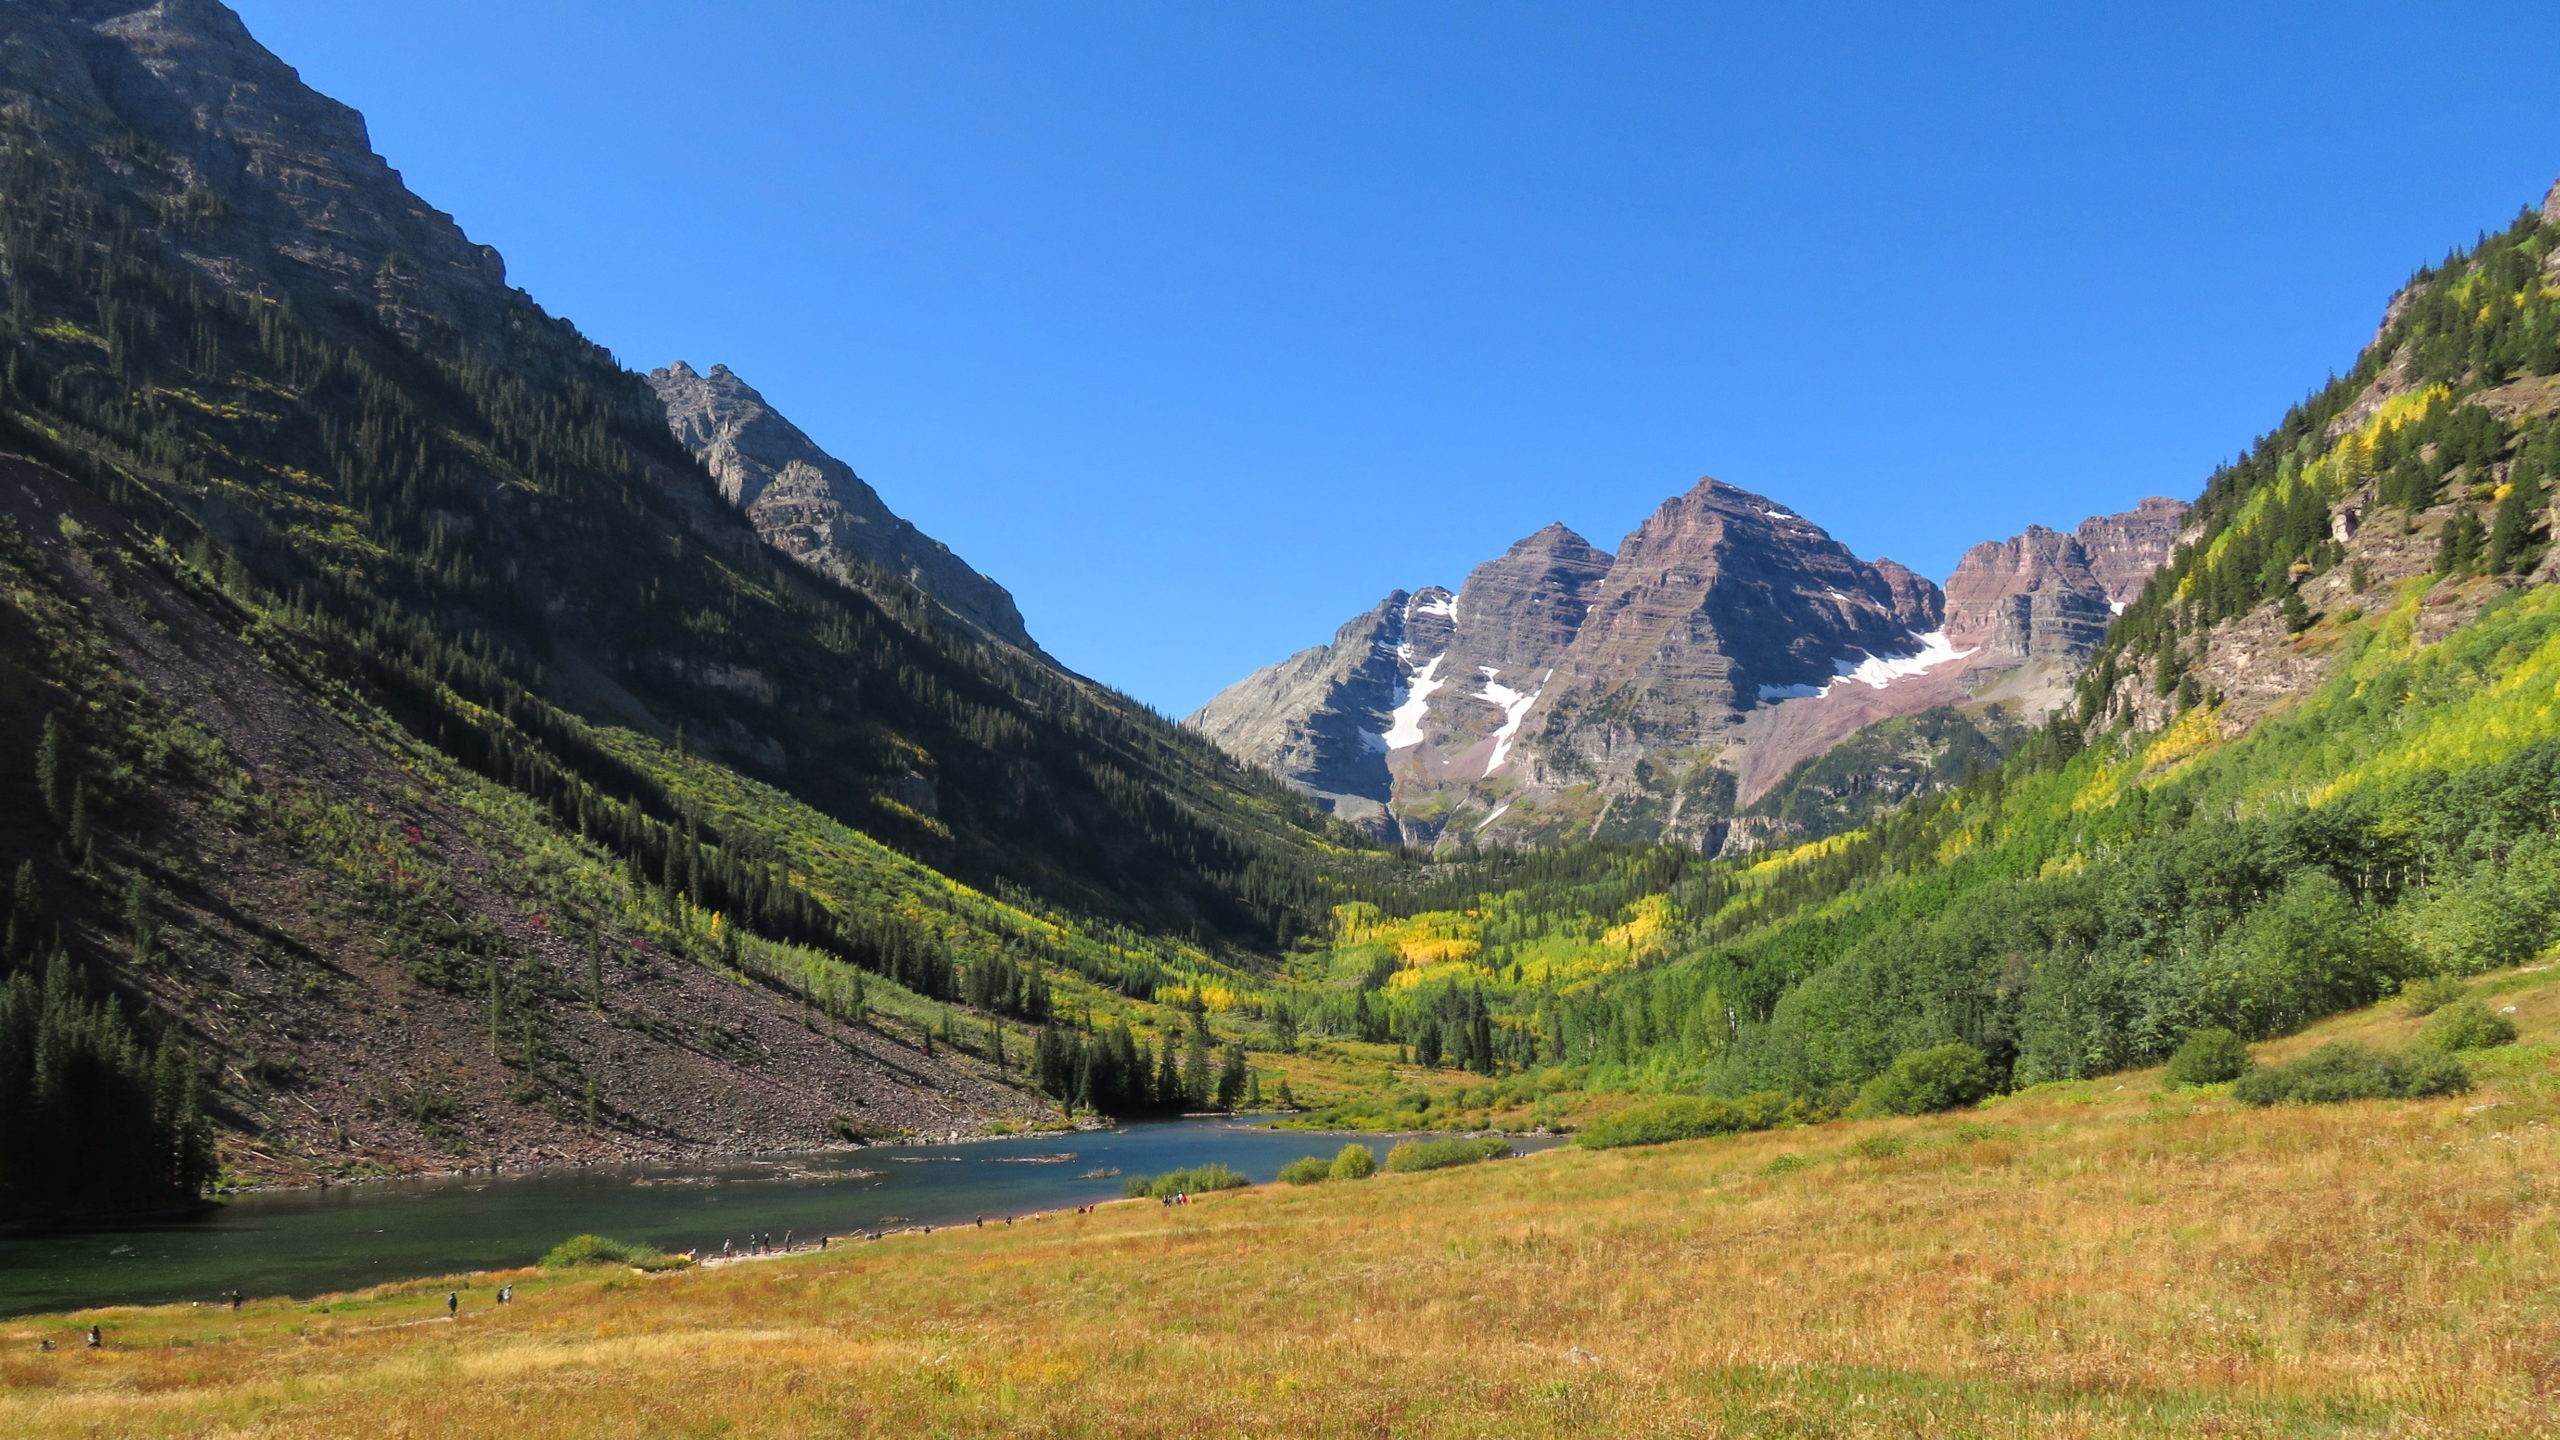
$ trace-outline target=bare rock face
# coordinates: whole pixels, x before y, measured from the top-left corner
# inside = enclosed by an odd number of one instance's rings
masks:
[[[119,143],[137,134],[162,147],[180,168],[198,221],[190,258],[214,286],[272,298],[326,296],[360,308],[412,339],[428,329],[460,330],[498,323],[511,297],[497,252],[469,240],[450,216],[420,201],[373,149],[359,113],[304,86],[296,72],[260,45],[228,8],[211,0],[17,0],[0,8],[0,99],[44,116],[49,132],[65,143]]]
[[[849,466],[827,453],[723,364],[704,375],[680,361],[648,374],[674,434],[714,477],[724,498],[745,512],[764,541],[818,571],[859,589],[871,585],[874,570],[903,580],[979,631],[1029,651],[1035,649],[1010,593],[894,512]]]
[[[2094,647],[2111,614],[2107,592],[2092,573],[2085,550],[2076,538],[2041,526],[2034,526],[2010,540],[1985,542],[1968,551],[1947,583],[1947,634],[1952,645],[2017,659],[2035,655],[2084,655]]]
[[[2136,596],[2153,573],[2168,561],[2192,508],[2187,502],[2157,496],[2144,499],[2132,511],[2086,519],[2075,532],[2091,571],[2113,609],[2119,611]]]
[[[1667,503],[1627,539],[1549,686],[1533,744],[1538,776],[1552,786],[1592,780],[1605,794],[1634,785],[1656,788],[1657,773],[1639,773],[1639,764],[1724,743],[1745,712],[1771,700],[1818,691],[1863,662],[1918,654],[1930,643],[1909,628],[1909,617],[1932,608],[1935,593],[1915,593],[1907,570],[1897,578],[1854,556],[1812,523],[1751,492],[1710,479]]]
[[[1399,590],[1341,628],[1331,644],[1306,650],[1255,672],[1225,690],[1184,723],[1236,754],[1254,759],[1316,799],[1337,817],[1385,833],[1393,833],[1386,735],[1408,693],[1411,674],[1407,637],[1420,606],[1425,626],[1445,645],[1448,592],[1434,587],[1413,596]]]

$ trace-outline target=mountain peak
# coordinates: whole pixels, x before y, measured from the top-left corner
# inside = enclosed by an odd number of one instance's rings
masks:
[[[725,364],[715,363],[706,376],[680,360],[647,375],[665,411],[668,427],[713,476],[724,498],[746,513],[765,542],[809,566],[859,589],[874,584],[862,571],[876,569],[898,577],[968,624],[1009,644],[1036,651],[1009,592],[898,515],[845,463],[825,451]]]
[[[1559,521],[1549,524],[1513,543],[1506,553],[1513,555],[1532,553],[1549,553],[1572,549],[1594,549],[1587,539]]]

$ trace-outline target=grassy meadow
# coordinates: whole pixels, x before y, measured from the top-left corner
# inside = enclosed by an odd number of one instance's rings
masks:
[[[1137,1201],[993,1230],[956,1230],[674,1274],[521,1272],[404,1284],[312,1302],[116,1310],[0,1321],[0,1432],[21,1436],[1246,1435],[2529,1436],[2560,1426],[2560,1157],[2550,1141],[2560,1102],[2560,970],[2530,968],[2477,980],[2472,991],[2519,1024],[2520,1043],[2471,1056],[2479,1087],[2455,1099],[2245,1110],[2217,1088],[2165,1090],[2155,1070],[2036,1088],[1958,1115],[1826,1125],[1604,1154],[1570,1150],[1446,1171],[1231,1192],[1173,1208]],[[2341,1037],[2397,1045],[2423,1022],[2386,1004],[2259,1048],[2271,1060]],[[452,1285],[465,1285],[461,1320],[440,1318]],[[90,1352],[78,1337],[94,1321],[110,1343]],[[491,1288],[512,1279],[518,1300],[500,1311]]]

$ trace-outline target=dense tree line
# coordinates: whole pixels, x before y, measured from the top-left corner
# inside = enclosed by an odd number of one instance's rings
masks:
[[[215,1171],[200,1073],[183,1042],[135,1022],[113,994],[96,994],[49,919],[34,862],[19,864],[7,898],[6,929],[0,929],[0,1219],[92,1217],[168,1206],[194,1200]]]
[[[1230,1041],[1221,1048],[1198,1011],[1192,1011],[1185,1032],[1163,1034],[1160,1049],[1152,1049],[1123,1022],[1101,1030],[1090,1025],[1045,1025],[1037,1034],[1029,1072],[1034,1084],[1071,1110],[1125,1117],[1234,1109],[1261,1099],[1241,1045]]]

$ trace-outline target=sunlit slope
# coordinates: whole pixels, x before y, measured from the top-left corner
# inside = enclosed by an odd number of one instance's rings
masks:
[[[519,1274],[516,1304],[494,1309],[489,1275],[468,1281],[460,1323],[439,1320],[447,1281],[392,1287],[332,1303],[113,1311],[10,1323],[0,1409],[12,1434],[731,1434],[2055,1436],[2546,1434],[2559,1421],[2546,1382],[2560,1327],[2545,1299],[2560,1282],[2560,1155],[2551,1148],[2560,971],[2489,976],[2475,991],[2521,1024],[2522,1042],[2471,1058],[2480,1088],[2456,1099],[2246,1111],[2215,1091],[2163,1091],[2153,1071],[2040,1087],[1966,1115],[1826,1126],[1604,1154],[1570,1151],[1452,1171],[1242,1192],[1174,1209],[1143,1203],[675,1276],[551,1279]],[[2339,1035],[2396,1044],[2420,1022],[2390,1007],[2339,1018],[2264,1053],[2286,1055]],[[94,1319],[112,1339],[100,1354],[69,1343]]]

